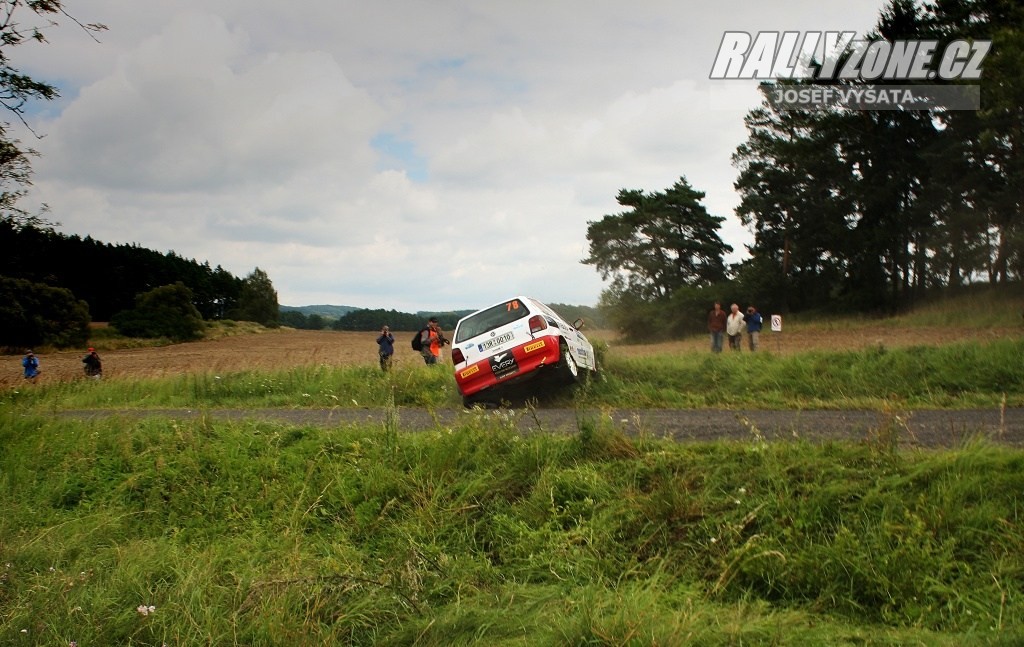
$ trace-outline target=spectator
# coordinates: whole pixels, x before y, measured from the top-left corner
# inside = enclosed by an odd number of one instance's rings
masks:
[[[24,369],[24,379],[34,382],[40,373],[39,366],[39,361],[32,350],[27,350],[25,356],[22,360],[22,365]]]
[[[729,345],[732,350],[737,351],[741,351],[742,333],[744,326],[744,319],[742,314],[740,313],[738,304],[731,304],[730,313],[727,318],[726,329],[726,333],[729,339]]]
[[[85,375],[90,378],[98,380],[102,375],[102,363],[97,353],[94,348],[90,347],[88,350],[88,354],[82,359]]]
[[[443,346],[451,343],[444,336],[440,328],[436,317],[431,317],[428,321],[428,326],[421,331],[421,353],[427,366],[437,364]]]
[[[747,307],[747,310],[743,320],[746,322],[748,337],[748,341],[749,347],[752,352],[757,351],[759,346],[759,334],[762,328],[763,322],[763,318],[753,305]]]
[[[394,338],[388,326],[384,325],[381,330],[380,336],[376,339],[378,346],[380,367],[384,372],[389,371],[392,366],[394,351]]]
[[[708,329],[711,337],[711,349],[713,353],[719,353],[722,351],[723,341],[726,325],[727,314],[722,310],[720,302],[715,301],[713,309],[709,312],[707,320]]]

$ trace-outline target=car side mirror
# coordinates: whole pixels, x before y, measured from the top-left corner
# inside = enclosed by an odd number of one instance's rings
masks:
[[[584,320],[582,318],[578,318],[572,324],[575,329],[580,330],[584,328],[585,324]]]

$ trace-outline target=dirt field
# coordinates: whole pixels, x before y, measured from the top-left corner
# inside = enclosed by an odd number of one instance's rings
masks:
[[[277,369],[299,366],[371,364],[376,361],[376,332],[305,331],[281,329],[204,341],[149,348],[109,350],[96,346],[103,361],[105,379],[117,379],[164,376],[192,372],[228,373],[248,370]],[[852,349],[883,345],[889,348],[912,345],[934,345],[967,340],[984,340],[1024,336],[1024,327],[979,329],[931,328],[898,329],[878,326],[833,330],[812,329],[789,333],[761,333],[762,350],[784,354],[813,349]],[[588,331],[590,338],[608,342],[611,356],[634,357],[708,352],[709,341],[702,337],[682,341],[639,345],[618,344],[612,333],[605,331]],[[41,382],[84,379],[81,360],[87,351],[83,350],[53,352],[40,351]],[[0,387],[16,386],[22,382],[20,355],[2,355],[0,359]],[[423,361],[407,345],[412,332],[395,333],[397,365],[417,364]]]

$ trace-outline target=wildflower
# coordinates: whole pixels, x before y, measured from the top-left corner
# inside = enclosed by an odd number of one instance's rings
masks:
[[[717,538],[715,537],[711,537],[710,539],[710,543],[714,544],[717,543]]]
[[[151,613],[153,613],[156,611],[156,607],[151,605],[149,606],[144,605],[140,605],[136,608],[138,613],[143,616],[147,616]]]
[[[746,490],[744,487],[740,487],[738,490],[739,494],[746,494]]]
[[[77,642],[72,640],[69,644],[69,647],[78,647]]]
[[[29,633],[27,629],[22,629],[21,628],[20,633],[25,634]]]

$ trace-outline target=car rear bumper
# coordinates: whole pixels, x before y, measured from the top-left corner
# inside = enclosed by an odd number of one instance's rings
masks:
[[[472,364],[456,367],[454,374],[458,388],[463,397],[471,396],[485,389],[501,384],[519,382],[537,375],[543,367],[556,365],[559,360],[560,352],[558,335],[537,336],[530,341],[498,354],[487,357]],[[507,363],[509,354],[515,362],[514,366]]]

